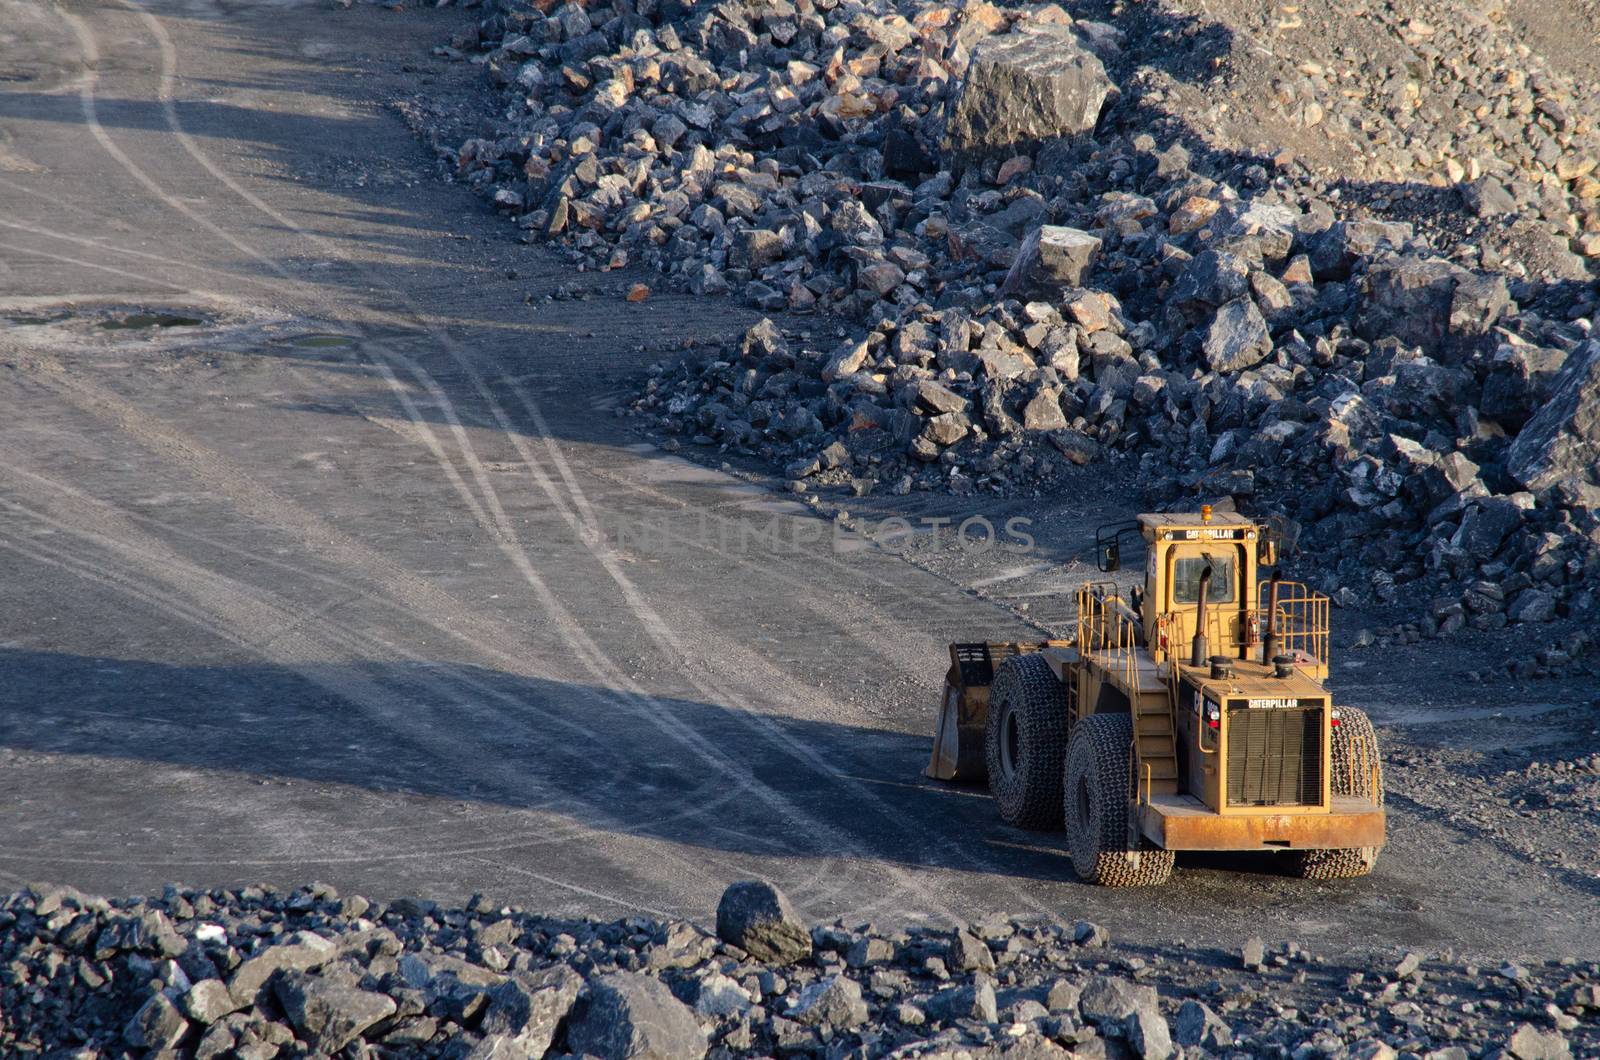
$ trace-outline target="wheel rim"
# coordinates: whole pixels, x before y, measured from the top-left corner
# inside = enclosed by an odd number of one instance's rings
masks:
[[[1017,771],[1017,763],[1020,758],[1020,738],[1015,712],[1007,703],[1003,709],[1001,721],[1001,749],[1002,769],[1008,779],[1014,777]]]

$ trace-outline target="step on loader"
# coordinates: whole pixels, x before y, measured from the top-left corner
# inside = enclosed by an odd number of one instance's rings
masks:
[[[1329,664],[1328,597],[1261,571],[1276,565],[1277,537],[1268,526],[1205,506],[1197,513],[1148,514],[1096,534],[1100,570],[1119,570],[1124,542],[1141,537],[1147,550],[1144,584],[1123,592],[1110,580],[1080,586],[1075,635],[1062,641],[953,643],[927,776],[946,781],[986,780],[1004,821],[1034,829],[1065,829],[1075,871],[1086,881],[1112,886],[1154,885],[1169,878],[1176,850],[1277,851],[1306,878],[1333,879],[1367,875],[1386,839],[1382,779],[1375,732],[1363,711],[1333,704],[1326,686]]]

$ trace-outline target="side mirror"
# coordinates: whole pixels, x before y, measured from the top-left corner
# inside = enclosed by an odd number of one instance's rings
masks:
[[[1275,566],[1278,562],[1278,549],[1275,535],[1269,530],[1263,532],[1258,542],[1257,553],[1258,564],[1262,566]]]
[[[1101,570],[1105,572],[1115,572],[1120,570],[1120,546],[1116,542],[1105,547],[1101,566]]]

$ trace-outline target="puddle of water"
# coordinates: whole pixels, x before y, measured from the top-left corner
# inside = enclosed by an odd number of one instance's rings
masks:
[[[199,318],[165,313],[136,313],[110,320],[102,321],[99,326],[103,329],[112,330],[132,330],[175,327],[193,327],[205,325],[205,321]]]
[[[356,340],[349,336],[334,334],[324,334],[313,333],[294,336],[287,341],[293,347],[314,349],[329,348],[348,348],[356,345]]]
[[[11,315],[6,318],[9,323],[16,326],[37,326],[51,324],[70,319],[71,313],[60,313],[56,314],[25,314]]]

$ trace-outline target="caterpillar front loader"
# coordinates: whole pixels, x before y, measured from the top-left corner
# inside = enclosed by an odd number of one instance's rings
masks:
[[[1385,841],[1382,778],[1375,733],[1363,711],[1333,705],[1328,689],[1328,598],[1260,571],[1276,563],[1276,544],[1267,526],[1204,506],[1199,513],[1147,514],[1097,534],[1102,572],[1119,569],[1122,541],[1138,533],[1148,547],[1144,584],[1123,594],[1111,582],[1087,583],[1078,590],[1077,627],[1072,639],[1027,643],[962,643],[950,645],[951,660],[927,775],[941,780],[987,780],[1003,820],[1020,827],[1066,830],[1074,868],[1084,880],[1117,887],[1165,882],[1177,850],[1280,851],[1305,878],[1331,879],[1366,875]]]

